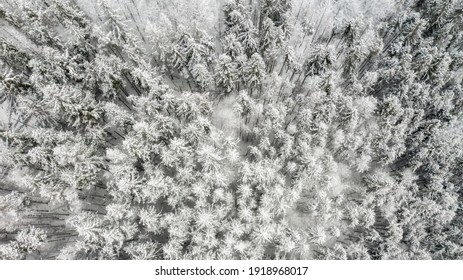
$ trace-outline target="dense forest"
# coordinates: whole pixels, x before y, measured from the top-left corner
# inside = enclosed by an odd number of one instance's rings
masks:
[[[463,259],[463,0],[221,0],[0,0],[0,259],[459,259]]]

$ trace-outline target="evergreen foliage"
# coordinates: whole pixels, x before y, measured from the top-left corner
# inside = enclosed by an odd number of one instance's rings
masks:
[[[143,8],[144,1],[99,1],[89,8],[84,0],[1,0],[0,5],[0,259],[463,259],[463,2],[459,0],[419,0],[381,1],[385,12],[357,3],[356,9],[347,8],[345,1],[228,0],[218,6],[216,1],[203,0],[159,1]]]

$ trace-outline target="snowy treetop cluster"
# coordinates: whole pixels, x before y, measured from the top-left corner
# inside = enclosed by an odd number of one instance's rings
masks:
[[[221,0],[129,0],[0,0],[0,259],[463,259],[463,0]]]

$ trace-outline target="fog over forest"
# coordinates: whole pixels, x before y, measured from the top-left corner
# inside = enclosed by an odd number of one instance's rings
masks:
[[[45,0],[0,0],[0,259],[158,259],[162,260],[259,259],[271,260],[298,259],[463,259],[463,0]]]

